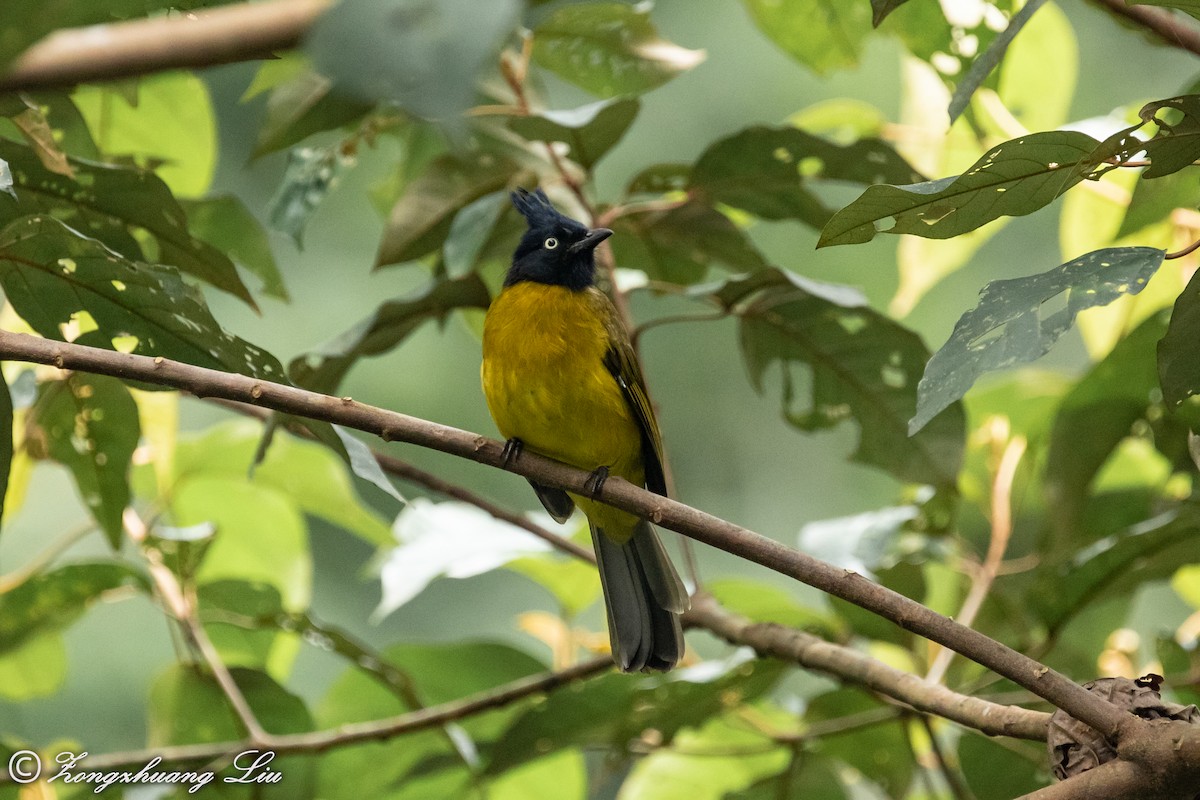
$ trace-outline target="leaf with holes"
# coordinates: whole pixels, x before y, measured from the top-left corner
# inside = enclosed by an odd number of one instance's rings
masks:
[[[767,266],[766,261],[746,236],[725,215],[705,203],[689,201],[682,205],[662,210],[632,211],[617,218],[612,227],[619,235],[611,239],[616,260],[622,267],[642,270],[654,279],[680,284],[690,284],[705,279],[711,266],[720,264],[737,271],[756,271]]]
[[[933,239],[946,239],[974,229],[1002,216],[1022,216],[1042,208],[1080,181],[1104,171],[1106,160],[1141,147],[1125,130],[1102,143],[1085,134],[1069,131],[1038,132],[994,147],[962,175],[904,186],[876,185],[869,187],[859,198],[835,214],[823,228],[818,247],[871,241],[877,232],[906,233]]]
[[[120,347],[141,355],[162,356],[200,366],[278,381],[286,380],[281,363],[270,354],[221,329],[198,291],[184,283],[174,268],[130,260],[52,218],[35,216],[19,219],[0,229],[0,284],[15,311],[42,336],[63,341],[70,330],[76,343],[109,349]]]
[[[694,67],[705,58],[704,51],[686,49],[661,38],[649,18],[649,5],[634,5],[612,2],[589,2],[558,7],[533,28],[533,59],[539,65],[555,73],[561,78],[601,97],[638,94],[661,85],[677,75]]]
[[[959,319],[948,341],[931,358],[919,385],[918,408],[909,425],[911,432],[920,431],[938,412],[960,399],[983,373],[1039,359],[1071,326],[1080,310],[1108,304],[1122,295],[1139,293],[1162,263],[1165,251],[1143,247],[1099,249],[1050,270],[1033,276],[990,282],[981,290],[979,304]],[[1065,294],[1065,308],[1048,314],[1041,309],[1045,304]]]
[[[635,97],[603,100],[570,110],[548,110],[527,116],[511,117],[507,126],[527,140],[566,143],[570,149],[571,158],[589,171],[600,158],[618,142],[632,123],[640,108],[639,102]]]
[[[735,278],[717,286],[697,287],[693,292],[707,294],[739,318],[742,352],[756,390],[763,392],[768,369],[777,361],[782,366],[783,413],[788,422],[804,432],[833,427],[850,418],[859,425],[860,437],[853,459],[878,467],[906,481],[953,487],[962,458],[965,419],[960,405],[952,407],[923,432],[909,439],[906,422],[917,406],[916,388],[929,353],[917,335],[869,308],[860,294],[845,287],[829,286],[774,268],[742,278]],[[806,380],[793,377],[794,367],[806,366],[812,376]]]
[[[17,199],[15,203],[0,197],[0,226],[20,217],[35,214],[47,214],[61,220],[85,235],[95,238],[130,261],[147,261],[146,251],[135,236],[148,233],[156,254],[153,261],[175,267],[239,298],[254,308],[255,303],[231,260],[218,250],[190,233],[184,211],[163,181],[149,171],[104,165],[76,159],[69,161],[76,178],[50,172],[30,147],[0,137],[0,159],[7,160],[14,176]]]
[[[120,546],[123,526],[122,516],[130,501],[128,477],[132,456],[140,435],[137,407],[123,383],[114,378],[76,373],[63,380],[43,384],[32,413],[33,426],[27,435],[30,452],[36,457],[54,460],[66,466],[72,474],[81,497],[115,548]]]
[[[689,188],[703,193],[714,201],[738,207],[766,219],[798,219],[816,228],[823,226],[833,214],[809,188],[811,181],[837,181],[868,185],[881,183],[902,184],[923,180],[923,176],[914,169],[888,145],[878,139],[864,139],[849,145],[840,145],[792,127],[755,126],[711,144],[696,162],[690,174]]]
[[[1200,95],[1193,94],[1152,102],[1143,107],[1138,114],[1145,122],[1153,122],[1158,129],[1154,136],[1144,143],[1144,150],[1151,163],[1143,174],[1144,178],[1152,179],[1176,172],[1200,159]]]
[[[378,355],[392,349],[424,322],[430,320],[444,320],[451,311],[461,308],[487,309],[490,300],[488,291],[477,274],[471,273],[460,278],[447,280],[436,280],[424,289],[407,298],[384,302],[367,318],[316,351],[298,357],[289,364],[289,373],[296,384],[315,391],[330,393],[335,391],[350,368],[362,357]]]
[[[761,31],[784,51],[819,74],[858,64],[873,15],[866,3],[861,0],[846,2],[839,0],[744,0],[745,5]]]

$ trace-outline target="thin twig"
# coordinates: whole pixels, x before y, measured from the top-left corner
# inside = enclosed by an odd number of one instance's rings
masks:
[[[972,796],[968,788],[964,785],[956,767],[948,762],[938,740],[936,732],[928,715],[920,714],[918,718],[929,740],[932,753],[945,782],[955,800],[969,800]]]
[[[1178,259],[1188,255],[1200,248],[1200,240],[1199,240],[1178,251],[1164,254],[1164,260]]]

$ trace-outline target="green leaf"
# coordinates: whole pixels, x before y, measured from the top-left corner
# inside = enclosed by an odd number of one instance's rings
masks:
[[[327,77],[311,71],[304,71],[272,89],[267,101],[266,115],[259,130],[253,154],[255,158],[296,145],[313,134],[344,127],[361,119],[374,108],[373,104],[333,91],[332,83]]]
[[[913,777],[914,765],[903,722],[896,721],[871,726],[867,728],[821,736],[821,753],[851,766],[883,788],[886,797],[902,797]],[[828,692],[810,700],[803,719],[808,724],[840,719],[859,713],[867,713],[880,708],[880,702],[858,690],[846,688]]]
[[[864,42],[870,30],[869,23],[873,16],[882,19],[879,9],[872,15],[864,1],[844,2],[836,0],[744,0],[748,10],[761,31],[784,51],[819,74],[857,64],[861,55]]]
[[[958,81],[948,109],[949,118],[951,125],[959,117],[966,108],[975,92],[1003,59],[1010,44],[1016,36],[1032,18],[1034,13],[1044,4],[1046,0],[1029,0],[1008,22],[1007,27],[994,38],[984,51],[972,63],[966,75]]]
[[[1080,310],[1109,303],[1122,295],[1139,293],[1162,263],[1164,252],[1155,248],[1126,247],[1097,250],[1035,276],[989,282],[981,291],[979,304],[960,318],[946,344],[933,355],[920,382],[917,412],[908,427],[915,433],[944,408],[962,397],[982,373],[1036,360],[1049,351],[1058,338],[1070,328]],[[1065,293],[1065,308],[1052,312],[1042,310],[1042,306]]]
[[[1032,134],[994,147],[963,174],[907,186],[875,185],[868,188],[859,198],[835,214],[824,227],[818,247],[871,241],[877,232],[908,233],[936,240],[956,236],[1003,216],[1022,216],[1042,208],[1074,185],[1105,170],[1104,161],[1133,146],[1126,130],[1101,143],[1086,134],[1070,131],[1053,131]]]
[[[558,692],[518,716],[497,741],[485,770],[488,775],[502,772],[539,755],[574,746],[606,746],[621,749],[648,728],[655,728],[668,742],[680,728],[697,725],[739,703],[753,700],[771,689],[787,667],[780,662],[760,660],[732,664],[718,675],[714,675],[711,662],[693,670],[678,669],[669,676],[640,677],[611,673],[576,685],[571,691]]]
[[[765,268],[767,263],[748,238],[721,212],[704,203],[690,201],[665,209],[633,210],[618,217],[611,226],[618,234],[611,240],[616,260],[623,268],[640,269],[654,279],[679,284],[693,284],[705,279],[713,266],[720,264],[732,270],[753,272]]]
[[[706,590],[724,607],[756,622],[773,623],[807,631],[835,639],[839,639],[843,631],[840,622],[827,612],[813,609],[800,604],[791,593],[782,588],[768,585],[755,580],[736,578],[726,578],[706,583]]]
[[[872,24],[877,29],[880,25],[889,14],[909,0],[871,0],[872,14]]]
[[[485,195],[506,187],[518,170],[517,164],[504,155],[484,152],[459,155],[442,155],[432,160],[422,173],[409,183],[391,211],[380,243],[376,261],[376,267],[415,260],[441,247],[449,232],[454,216],[464,207]]]
[[[1200,20],[1200,0],[1126,0],[1126,5],[1145,5],[1176,9],[1181,10]]]
[[[499,191],[485,195],[462,208],[454,217],[442,248],[442,266],[449,277],[459,278],[475,271],[500,247],[505,256],[510,256],[528,225],[512,207],[507,191]]]
[[[1139,179],[1134,187],[1133,193],[1115,238],[1119,239],[1135,234],[1152,225],[1168,221],[1175,208],[1195,209],[1200,202],[1200,185],[1193,174],[1177,172],[1150,182]]]
[[[0,229],[0,284],[16,312],[42,336],[64,341],[63,327],[89,315],[95,329],[82,331],[74,342],[107,349],[129,344],[127,336],[136,339],[131,351],[141,355],[162,356],[200,366],[278,381],[285,379],[282,366],[272,355],[222,330],[210,313],[199,292],[185,284],[172,267],[135,262],[120,256],[96,240],[85,237],[54,219],[37,216],[22,218]]]
[[[36,427],[36,442],[29,445],[35,455],[57,461],[70,470],[83,500],[115,549],[119,549],[123,531],[123,514],[130,501],[128,475],[133,453],[138,443],[140,430],[137,407],[125,386],[117,378],[73,372],[65,380],[45,383],[34,407],[32,420]]]
[[[634,120],[640,108],[640,102],[633,97],[603,100],[570,110],[549,110],[522,117],[511,117],[508,122],[509,128],[529,141],[565,142],[570,149],[571,158],[587,170],[591,170],[598,160],[620,140]]]
[[[13,432],[13,421],[14,413],[12,396],[6,379],[0,374],[0,521],[8,510],[4,506],[12,468],[12,460],[14,455]]]
[[[564,616],[574,617],[593,604],[600,597],[601,589],[598,572],[594,566],[574,558],[547,553],[521,557],[506,563],[505,568],[528,578],[551,593],[561,608]]]
[[[96,238],[131,261],[150,260],[134,235],[147,233],[154,248],[153,261],[175,267],[241,299],[254,308],[254,301],[228,257],[189,232],[185,213],[164,182],[149,171],[103,165],[76,159],[70,161],[75,179],[46,170],[32,149],[0,137],[0,158],[7,160],[14,176],[18,201],[13,204],[0,196],[0,226],[30,214],[50,214],[84,234]]]
[[[144,577],[123,564],[108,562],[70,564],[36,575],[6,592],[0,593],[0,653],[9,653],[36,637],[62,631],[81,617],[90,606],[103,599],[106,593],[130,587],[148,592],[148,585]]]
[[[1167,330],[1169,312],[1163,310],[1151,317],[1120,341],[1107,357],[1093,367],[1062,400],[1054,420],[1045,472],[1045,482],[1050,510],[1058,522],[1060,532],[1066,536],[1075,525],[1093,479],[1123,439],[1130,435],[1133,424],[1147,415],[1158,387],[1155,353],[1157,344]]]
[[[689,188],[705,193],[713,201],[741,208],[763,218],[775,220],[793,218],[819,228],[828,222],[832,213],[808,187],[810,181],[837,181],[861,184],[892,183],[910,183],[924,179],[888,145],[877,139],[864,139],[848,145],[840,145],[791,127],[754,126],[711,144],[698,159],[690,175]]]
[[[232,257],[243,267],[262,281],[262,294],[285,301],[289,299],[282,277],[272,253],[266,232],[258,220],[237,197],[229,194],[195,201],[186,201],[182,204],[194,235]]]
[[[630,5],[613,2],[587,2],[558,7],[533,28],[533,58],[536,63],[567,81],[601,97],[638,94],[657,87],[679,74],[694,67],[706,57],[703,51],[686,49],[661,38],[649,18],[650,5]]]
[[[460,278],[435,281],[408,298],[386,301],[368,317],[338,337],[312,352],[298,357],[291,362],[288,372],[297,385],[327,394],[335,392],[349,370],[361,357],[378,355],[392,349],[425,322],[431,320],[443,321],[451,311],[463,308],[487,309],[490,300],[488,291],[477,274],[471,273]]]
[[[287,167],[278,187],[268,206],[268,219],[272,228],[291,236],[297,247],[302,246],[303,232],[310,218],[328,193],[335,187],[340,173],[350,165],[350,161],[343,157],[338,146],[322,148],[294,148],[288,152]]]
[[[1159,129],[1151,139],[1143,143],[1143,147],[1152,164],[1143,173],[1144,178],[1151,179],[1170,174],[1190,165],[1200,158],[1200,95],[1193,94],[1156,101],[1148,104],[1140,110],[1139,115],[1144,122],[1153,121]]]
[[[308,35],[305,46],[319,72],[330,77],[340,89],[365,100],[388,100],[415,114],[429,119],[448,120],[466,110],[474,100],[479,72],[496,57],[504,36],[512,32],[520,9],[518,0],[492,0],[483,4],[467,0],[345,0],[320,16]]]
[[[1079,68],[1078,44],[1070,20],[1056,3],[1041,8],[1033,19],[1026,24],[1018,38],[1012,42],[998,72],[997,92],[1004,105],[1028,131],[1055,130],[1068,122],[1071,103],[1076,91]]]
[[[199,197],[207,191],[214,175],[217,158],[217,132],[215,114],[206,84],[195,74],[185,71],[170,71],[142,77],[138,81],[133,102],[109,86],[87,85],[79,87],[72,95],[72,100],[86,121],[100,150],[108,156],[132,156],[145,165],[152,161],[159,164],[154,170],[177,197]]]
[[[1184,290],[1175,302],[1166,334],[1158,345],[1158,367],[1159,379],[1165,400],[1171,406],[1178,406],[1200,392],[1200,358],[1197,354],[1197,343],[1200,339],[1200,271],[1192,276]]]
[[[727,800],[778,800],[783,786],[790,791],[789,798],[819,798],[823,800],[850,800],[849,789],[831,760],[805,751],[797,769],[790,768],[776,777],[764,780],[747,790],[727,795]]]
[[[979,800],[1010,800],[1033,792],[1047,785],[1050,779],[1049,771],[1045,766],[1045,748],[1034,748],[1022,742],[1015,742],[1008,746],[1003,746],[984,736],[968,732],[959,739],[957,752],[962,774],[975,798]]]
[[[525,800],[536,797],[552,797],[556,800],[588,800],[588,776],[586,762],[582,753],[576,750],[563,750],[508,771],[489,783],[487,793],[489,800]]]
[[[855,290],[813,282],[775,267],[716,286],[696,287],[695,294],[706,292],[741,320],[740,335],[743,353],[754,387],[763,392],[766,373],[774,362],[782,364],[783,412],[789,424],[808,432],[833,427],[850,417],[858,423],[861,438],[852,459],[887,470],[902,480],[944,486],[953,486],[963,455],[963,415],[960,406],[939,417],[933,426],[910,440],[905,422],[917,407],[916,386],[929,353],[917,335],[869,308]],[[812,378],[797,379],[791,370],[798,364],[810,369]],[[809,399],[798,395],[798,384]]]
[[[0,698],[16,701],[24,701],[34,698],[51,696],[60,689],[67,676],[67,658],[66,645],[61,635],[54,632],[42,632],[28,638],[15,648],[0,653]]]
[[[229,580],[211,581],[197,588],[198,608],[207,633],[227,666],[235,666],[265,669],[270,658],[271,651],[281,633],[281,629],[265,622],[280,620],[285,613],[278,590],[266,584]],[[235,615],[265,623],[258,627],[246,627],[219,620],[222,613]]]

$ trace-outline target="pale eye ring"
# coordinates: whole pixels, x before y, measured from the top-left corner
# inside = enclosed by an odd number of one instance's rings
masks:
[[[548,237],[544,242],[545,249],[552,250],[557,248],[559,243],[555,237]]]

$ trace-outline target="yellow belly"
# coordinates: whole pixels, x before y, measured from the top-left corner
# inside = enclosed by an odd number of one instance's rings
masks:
[[[493,302],[484,324],[482,382],[490,412],[503,438],[520,438],[528,449],[589,471],[602,467],[640,486],[644,482],[640,428],[617,382],[603,363],[610,342],[601,317],[607,302],[589,291],[575,292],[564,287],[525,282],[506,288]],[[577,497],[576,501],[592,521],[614,538],[623,539],[634,528],[635,516]]]

